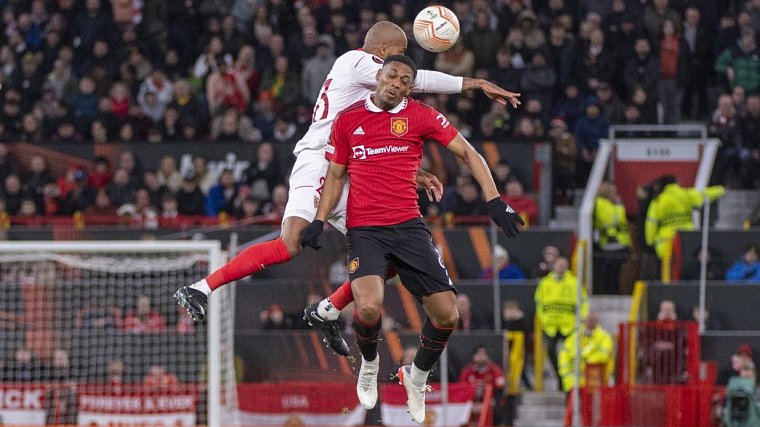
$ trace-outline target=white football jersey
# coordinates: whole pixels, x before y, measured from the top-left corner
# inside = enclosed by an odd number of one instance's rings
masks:
[[[321,150],[325,148],[329,138],[333,121],[337,114],[356,102],[363,102],[366,97],[375,90],[377,82],[376,77],[378,70],[382,67],[383,59],[361,50],[353,50],[345,53],[336,59],[320,91],[313,110],[312,122],[307,132],[297,144],[294,150],[296,155],[304,149]],[[415,92],[456,93],[460,92],[462,87],[462,78],[451,76],[438,72],[419,70],[414,83]]]

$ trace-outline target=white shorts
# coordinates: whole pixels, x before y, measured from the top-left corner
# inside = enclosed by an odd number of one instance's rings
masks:
[[[283,223],[289,217],[294,216],[302,218],[308,221],[314,221],[329,162],[324,156],[324,150],[314,150],[304,149],[298,155],[290,176],[289,183],[290,187],[288,200],[283,217]],[[342,233],[346,235],[346,209],[349,184],[346,179],[340,199],[328,220],[332,225]]]

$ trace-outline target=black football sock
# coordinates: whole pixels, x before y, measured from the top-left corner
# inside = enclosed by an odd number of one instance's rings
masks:
[[[420,336],[420,345],[414,360],[414,365],[419,369],[423,371],[429,371],[438,359],[440,355],[443,351],[454,328],[443,328],[434,326],[429,317],[423,326]]]
[[[378,339],[381,326],[381,316],[375,322],[370,324],[362,319],[356,310],[354,313],[354,327],[358,346],[364,359],[368,361],[372,361],[377,357]]]

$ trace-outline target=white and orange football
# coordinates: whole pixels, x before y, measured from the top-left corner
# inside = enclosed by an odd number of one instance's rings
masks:
[[[429,6],[419,12],[414,21],[413,30],[415,38],[418,44],[425,49],[432,52],[442,52],[452,47],[456,42],[460,33],[460,25],[457,17],[451,10],[443,6]]]

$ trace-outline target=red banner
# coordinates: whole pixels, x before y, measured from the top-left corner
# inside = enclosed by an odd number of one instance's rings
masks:
[[[196,417],[195,415],[198,395],[196,386],[176,387],[169,389],[159,389],[142,386],[121,387],[114,389],[110,387],[94,386],[81,386],[79,392],[79,410],[77,420],[79,426],[145,426],[158,427],[162,426],[181,427],[185,426],[190,427],[195,425]]]
[[[45,398],[47,387],[42,384],[4,384],[0,383],[0,419],[3,425],[44,425],[46,421]]]
[[[358,401],[356,394],[355,384],[336,383],[289,382],[272,384],[266,383],[262,384],[250,383],[238,385],[239,422],[244,425],[283,425],[288,422],[294,425],[351,425],[364,424],[365,411]]]

